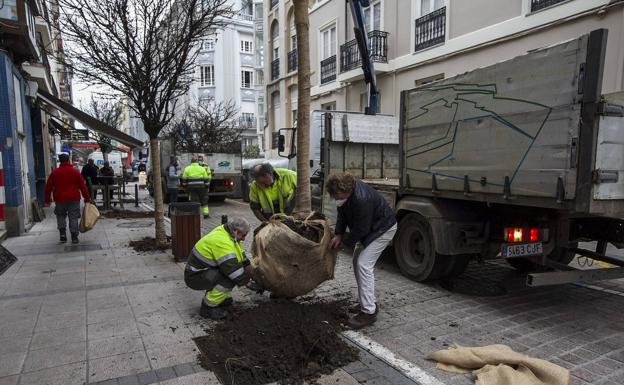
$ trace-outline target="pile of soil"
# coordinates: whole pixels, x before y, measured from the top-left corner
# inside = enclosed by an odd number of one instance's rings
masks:
[[[304,222],[296,220],[291,217],[286,217],[280,222],[288,227],[293,231],[307,239],[312,241],[318,243],[322,237],[322,233],[319,229],[305,224]]]
[[[141,211],[119,210],[113,210],[100,215],[106,218],[118,219],[139,218],[154,218],[154,211]]]
[[[1,245],[0,246],[0,275],[2,274],[12,265],[17,261],[17,258],[8,250]]]
[[[216,325],[209,335],[194,339],[201,353],[199,357],[200,363],[203,367],[214,372],[223,384],[242,385],[257,385],[275,382],[280,384],[299,385],[317,378],[358,359],[358,351],[337,335],[342,329],[342,324],[346,322],[348,301],[343,300],[329,303],[301,304],[292,302],[275,302],[261,305],[255,308],[238,311],[232,318]]]
[[[130,241],[129,246],[133,248],[134,250],[139,252],[152,251],[161,251],[166,250],[171,248],[171,237],[167,236],[167,244],[159,245],[153,237],[146,237],[140,240],[136,241]]]

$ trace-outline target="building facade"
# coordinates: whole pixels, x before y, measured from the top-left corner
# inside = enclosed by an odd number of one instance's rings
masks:
[[[605,28],[609,31],[603,87],[605,93],[624,90],[624,2],[617,0],[374,0],[365,11],[366,24],[381,97],[378,104],[379,113],[398,116],[401,91],[515,57],[536,49],[578,37],[599,28]],[[310,6],[311,109],[345,110],[363,112],[368,103],[367,87],[363,80],[360,57],[354,38],[352,17],[346,0],[316,0]],[[265,0],[267,55],[265,70],[272,75],[267,80],[266,93],[268,101],[268,123],[264,136],[268,154],[275,155],[277,129],[294,126],[297,90],[296,67],[296,38],[292,0]]]
[[[250,0],[230,0],[235,13],[232,18],[228,19],[225,27],[217,30],[214,34],[204,37],[197,46],[198,52],[193,80],[188,93],[177,102],[177,110],[179,114],[183,114],[186,108],[195,106],[200,103],[233,103],[239,112],[235,122],[244,130],[241,137],[243,148],[250,145],[258,145],[258,129],[260,125],[258,121],[262,117],[258,105],[263,102],[263,88],[257,85],[262,83],[261,59],[262,47],[255,29],[262,28],[262,22],[254,19],[254,12],[257,8],[262,10],[262,2]]]
[[[35,199],[42,203],[46,178],[56,163],[55,149],[62,132],[68,133],[67,125],[70,121],[56,109],[43,109],[38,100],[38,92],[42,91],[52,95],[71,99],[71,75],[56,60],[59,55],[63,55],[62,41],[56,25],[52,21],[51,12],[59,8],[55,1],[5,0],[0,8],[0,86],[0,150],[2,154],[2,171],[0,175],[0,217],[9,236],[22,234],[32,221],[32,209]]]

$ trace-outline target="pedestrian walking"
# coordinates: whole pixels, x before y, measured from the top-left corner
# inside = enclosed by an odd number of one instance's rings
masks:
[[[205,318],[222,319],[228,316],[228,311],[223,309],[233,303],[230,293],[235,286],[243,286],[250,280],[251,272],[250,262],[244,253],[242,243],[252,227],[245,218],[230,218],[226,224],[218,226],[196,243],[188,259],[184,274],[185,283],[190,288],[196,290],[205,290],[200,309],[200,315]]]
[[[288,169],[278,168],[273,168],[269,163],[263,163],[255,166],[252,170],[252,177],[254,180],[250,185],[249,200],[250,198],[250,207],[257,219],[263,222],[268,220],[273,214],[280,213],[290,214],[294,207],[294,200],[297,183],[297,173]]]
[[[45,191],[45,202],[46,206],[50,205],[53,197],[55,204],[54,212],[57,218],[57,225],[60,235],[60,242],[67,242],[67,237],[66,230],[68,217],[72,243],[76,244],[79,243],[78,236],[79,230],[80,208],[80,203],[81,193],[85,203],[91,202],[90,195],[84,180],[79,171],[73,167],[70,163],[68,154],[59,154],[60,166],[52,171],[47,180]]]
[[[167,192],[169,199],[168,217],[171,217],[171,203],[176,203],[178,200],[178,186],[180,178],[177,161],[175,157],[171,155],[169,164],[167,167]]]
[[[81,174],[84,179],[89,189],[92,199],[95,200],[98,192],[93,190],[93,185],[98,183],[98,167],[94,163],[94,159],[89,159],[86,165],[84,165],[81,171]]]
[[[190,200],[194,202],[200,203],[204,219],[209,218],[209,210],[207,202],[207,186],[209,186],[210,181],[206,169],[199,165],[197,158],[192,158],[190,165],[186,167],[182,175],[182,179],[188,191]]]
[[[357,314],[348,321],[348,325],[355,330],[373,324],[376,320],[378,309],[375,299],[374,284],[374,270],[375,264],[383,251],[392,239],[397,229],[397,221],[394,213],[384,198],[374,189],[365,183],[355,179],[353,175],[346,173],[330,175],[327,182],[327,191],[331,197],[335,199],[338,213],[335,229],[335,235],[330,244],[331,249],[339,249],[343,245],[350,247],[356,246],[353,255],[354,274],[357,281],[359,305],[352,310]],[[344,237],[347,226],[350,231],[348,236]]]

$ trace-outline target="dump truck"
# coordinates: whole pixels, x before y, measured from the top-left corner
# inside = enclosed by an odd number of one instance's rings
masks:
[[[162,170],[161,173],[161,182],[163,190],[164,202],[169,204],[169,198],[166,192],[167,180],[168,176],[167,169],[169,162],[170,156],[175,156],[178,162],[178,167],[180,175],[183,173],[185,167],[189,165],[193,157],[206,164],[211,168],[212,176],[208,196],[211,201],[222,201],[229,197],[233,197],[236,186],[242,183],[242,153],[239,141],[227,147],[232,149],[228,152],[212,153],[199,153],[175,152],[172,140],[162,140],[160,144],[160,154]],[[178,187],[178,201],[184,201],[188,200],[188,193],[184,185],[181,182]],[[153,196],[152,178],[151,173],[148,176],[148,190],[151,196]]]
[[[602,94],[602,86],[607,30],[597,30],[578,38],[534,51],[512,59],[402,92],[399,117],[393,120],[387,117],[336,111],[313,111],[311,130],[321,130],[319,172],[322,181],[335,172],[350,172],[381,192],[396,212],[399,225],[393,244],[398,265],[404,274],[417,281],[426,281],[458,275],[463,272],[471,258],[502,258],[517,269],[528,272],[527,284],[533,286],[624,277],[624,269],[620,267],[576,271],[568,265],[577,254],[622,267],[624,260],[606,255],[607,243],[624,248],[624,92]],[[322,212],[335,219],[335,205],[325,192],[320,198]],[[580,249],[579,242],[596,241],[596,250]]]

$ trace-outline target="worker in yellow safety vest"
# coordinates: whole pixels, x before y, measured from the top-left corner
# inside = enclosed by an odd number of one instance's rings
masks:
[[[273,168],[269,163],[263,163],[255,166],[252,170],[252,176],[254,180],[250,185],[250,191],[249,195],[250,203],[250,207],[256,217],[261,221],[267,221],[273,214],[280,213],[290,214],[294,207],[294,200],[297,184],[297,176],[296,172],[286,169],[280,168]]]
[[[184,186],[186,187],[189,194],[189,200],[200,203],[204,219],[209,218],[209,210],[207,202],[207,192],[211,179],[204,167],[200,166],[196,158],[191,158],[191,164],[185,168],[181,179]]]
[[[242,243],[251,228],[250,224],[243,218],[230,218],[226,224],[217,227],[198,241],[195,245],[188,259],[184,274],[185,283],[190,288],[196,290],[205,290],[205,294],[202,300],[200,311],[202,317],[214,319],[223,319],[229,315],[225,308],[233,303],[230,293],[235,286],[241,286],[247,284],[251,276],[251,270],[250,263],[244,253]]]

